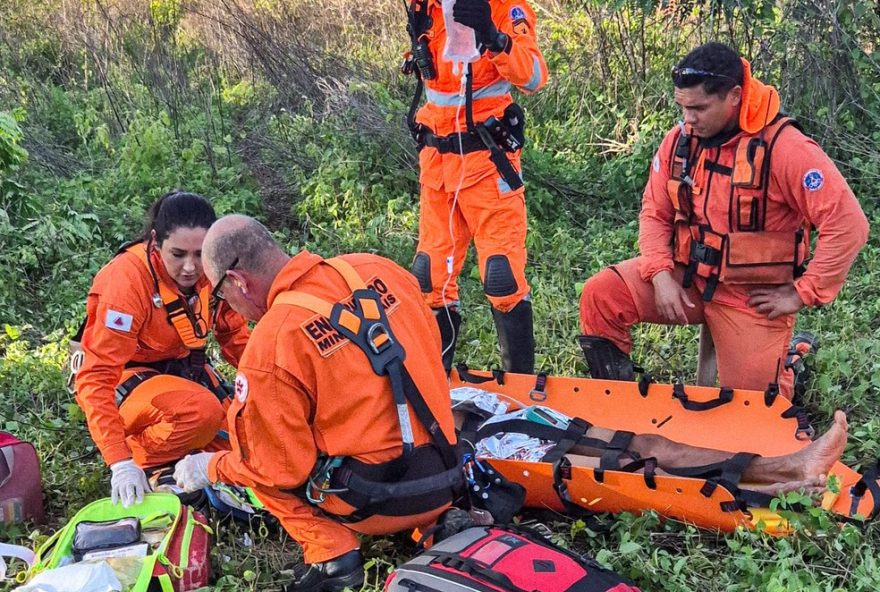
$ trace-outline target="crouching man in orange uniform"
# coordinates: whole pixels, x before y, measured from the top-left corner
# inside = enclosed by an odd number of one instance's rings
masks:
[[[228,412],[231,451],[193,455],[177,463],[175,474],[179,485],[189,491],[219,481],[249,486],[302,548],[306,566],[297,566],[295,580],[286,590],[341,590],[345,587],[359,588],[365,576],[356,533],[379,534],[432,525],[452,501],[461,478],[453,448],[455,437],[447,381],[441,364],[439,331],[431,311],[423,302],[416,279],[391,261],[371,254],[345,255],[327,260],[304,250],[290,258],[256,220],[243,216],[229,216],[218,221],[207,234],[204,249],[206,275],[216,283],[217,293],[246,318],[258,321],[238,368],[235,399]]]
[[[827,305],[837,295],[857,254],[867,240],[868,223],[854,195],[832,161],[813,140],[804,135],[794,121],[781,113],[778,91],[752,77],[748,62],[721,43],[710,43],[692,50],[672,72],[676,101],[682,110],[684,120],[667,134],[653,160],[640,214],[639,257],[609,267],[586,281],[580,303],[581,344],[593,378],[633,379],[630,329],[634,323],[707,324],[716,346],[720,384],[736,388],[763,390],[777,383],[782,394],[791,398],[793,375],[783,369],[796,314],[802,307]],[[809,266],[805,268],[811,228],[819,230],[816,248]]]

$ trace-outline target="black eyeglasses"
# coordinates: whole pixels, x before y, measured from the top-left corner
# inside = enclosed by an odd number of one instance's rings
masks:
[[[210,304],[213,309],[212,316],[212,326],[216,326],[220,305],[225,299],[221,290],[230,270],[234,269],[239,264],[239,259],[237,256],[227,269],[214,287],[211,293],[211,300]]]
[[[228,272],[236,267],[239,262],[239,258],[237,256],[224,273],[215,286],[212,291],[211,295],[213,299],[217,301],[221,301],[225,299],[222,293],[222,287],[228,275]]]
[[[739,84],[733,77],[704,70],[687,67],[674,67],[671,74],[674,86],[685,87],[698,84],[707,78],[723,78],[731,81],[735,84]]]

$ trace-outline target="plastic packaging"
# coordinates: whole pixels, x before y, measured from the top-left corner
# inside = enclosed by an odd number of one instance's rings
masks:
[[[82,562],[45,571],[38,574],[28,583],[15,589],[14,592],[119,592],[124,589],[112,568],[104,561],[96,563],[88,562]]]
[[[447,37],[443,52],[443,59],[453,63],[453,72],[458,74],[457,65],[477,61],[480,56],[476,46],[476,37],[473,29],[454,21],[453,16],[453,10],[456,0],[442,0],[442,9]]]
[[[496,394],[482,389],[471,387],[458,387],[450,391],[450,395],[453,410],[461,409],[473,411],[484,417],[488,417],[506,413],[509,405],[505,402],[500,400]]]

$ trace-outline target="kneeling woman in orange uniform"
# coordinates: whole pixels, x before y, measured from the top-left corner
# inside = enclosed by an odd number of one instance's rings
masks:
[[[203,238],[216,217],[211,204],[199,195],[177,191],[164,195],[150,209],[144,237],[127,245],[97,274],[87,297],[87,317],[81,332],[82,364],[76,376],[76,398],[85,413],[90,433],[112,472],[110,497],[126,506],[140,501],[149,487],[144,469],[170,463],[197,449],[225,447],[218,434],[224,427],[225,389],[205,355],[206,338],[212,329],[225,359],[236,367],[250,333],[245,320],[212,294],[211,286],[203,273],[201,254]]]

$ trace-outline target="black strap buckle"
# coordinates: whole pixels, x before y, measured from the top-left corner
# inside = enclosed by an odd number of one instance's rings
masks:
[[[692,240],[691,245],[690,260],[705,264],[711,266],[718,266],[721,262],[721,251],[696,240]]]

